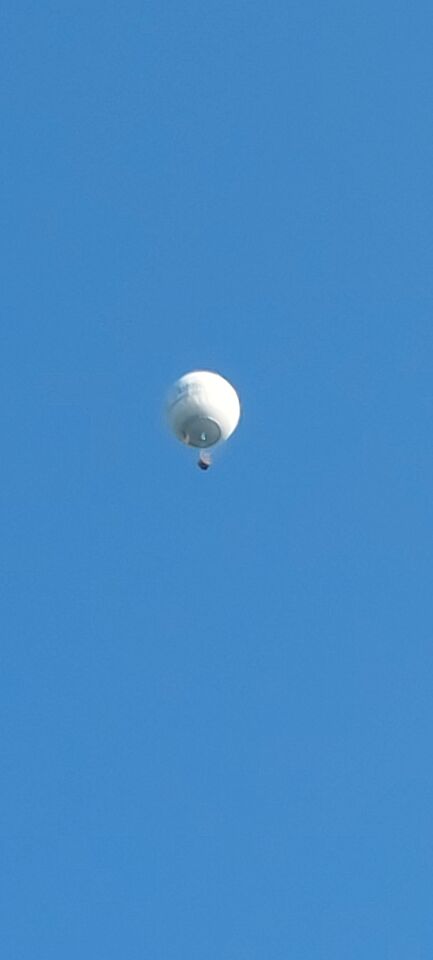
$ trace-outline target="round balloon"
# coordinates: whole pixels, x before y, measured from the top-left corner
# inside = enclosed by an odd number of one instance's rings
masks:
[[[240,417],[240,405],[239,398],[233,386],[221,375],[208,371],[193,371],[181,377],[174,385],[168,398],[167,411],[170,426],[177,438],[187,445],[198,448],[207,448],[226,440],[236,428]]]

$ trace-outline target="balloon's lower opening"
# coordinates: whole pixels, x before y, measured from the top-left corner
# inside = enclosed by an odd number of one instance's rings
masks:
[[[184,442],[191,446],[203,449],[212,446],[218,442],[221,437],[221,431],[219,426],[216,421],[210,418],[194,416],[183,425],[183,431],[182,431]]]

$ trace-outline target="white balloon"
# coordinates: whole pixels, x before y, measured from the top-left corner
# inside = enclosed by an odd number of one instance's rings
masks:
[[[235,389],[227,380],[217,373],[206,371],[193,371],[181,377],[174,385],[169,395],[167,407],[168,420],[171,428],[178,439],[189,446],[205,449],[225,440],[235,431],[240,418],[240,401]]]

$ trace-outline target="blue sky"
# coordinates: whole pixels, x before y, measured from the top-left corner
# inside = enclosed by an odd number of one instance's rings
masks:
[[[2,954],[8,960],[144,960],[384,960],[430,960],[433,951],[432,442],[433,281],[432,258],[432,9],[428,3],[196,2],[52,3],[5,3],[1,29],[2,171],[2,666],[0,680],[2,787],[0,795]],[[237,384],[245,410],[241,426],[207,475],[167,433],[161,415],[164,392],[175,377],[198,366],[218,370]]]

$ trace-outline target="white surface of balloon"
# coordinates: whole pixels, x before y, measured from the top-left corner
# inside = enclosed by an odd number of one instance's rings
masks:
[[[203,469],[207,469],[210,464],[209,449],[227,440],[237,427],[241,411],[239,397],[233,386],[223,377],[215,372],[205,371],[193,371],[182,376],[173,386],[169,394],[167,405],[167,414],[170,427],[177,438],[185,444],[201,451],[198,464]]]

